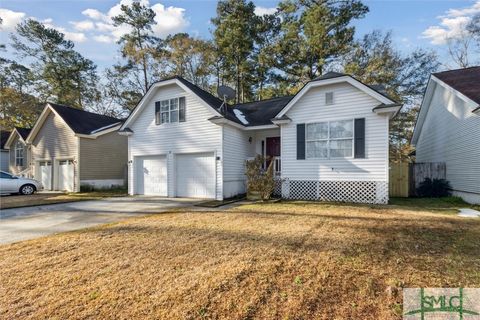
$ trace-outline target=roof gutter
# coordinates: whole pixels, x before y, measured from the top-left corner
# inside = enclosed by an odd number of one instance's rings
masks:
[[[402,106],[401,104],[396,103],[394,104],[382,104],[372,109],[372,113],[373,112],[380,115],[388,115],[390,120],[391,119],[398,115],[399,111],[401,110]]]
[[[123,122],[116,122],[118,123],[114,123],[110,125],[105,126],[95,130],[91,131],[90,134],[95,134],[99,132],[107,129],[118,125],[122,123]]]

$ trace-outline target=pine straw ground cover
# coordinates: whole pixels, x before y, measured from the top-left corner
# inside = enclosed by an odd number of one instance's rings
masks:
[[[402,287],[480,287],[480,221],[405,207],[335,205],[304,203],[277,203],[261,205],[248,205],[222,212],[174,212],[127,220],[121,223],[72,232],[0,247],[0,318],[76,319],[315,319],[401,319]]]

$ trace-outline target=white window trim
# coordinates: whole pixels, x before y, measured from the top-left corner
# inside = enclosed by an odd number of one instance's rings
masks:
[[[173,124],[180,123],[180,98],[182,97],[175,97],[173,98],[156,101],[160,104],[159,115],[160,121],[158,125]],[[168,101],[168,111],[162,111],[162,102],[166,102],[164,101]],[[177,113],[177,121],[173,122],[171,120],[172,111]],[[162,115],[164,114],[168,114],[168,121],[164,122],[163,123],[163,119]],[[172,109],[172,105],[171,101],[176,99],[176,109]]]
[[[305,124],[305,160],[327,160],[350,159],[355,159],[355,118],[348,118],[346,119],[339,119],[324,121],[309,122]],[[352,139],[352,156],[348,157],[330,157],[330,140],[349,140]],[[338,122],[340,121],[352,121],[352,138],[330,138],[330,122]],[[307,142],[312,142],[315,141],[327,141],[327,147],[328,155],[326,158],[308,157],[307,148]],[[320,124],[321,123],[328,123],[328,135],[327,139],[321,139],[309,140],[307,139],[308,133],[308,125]]]
[[[18,167],[23,167],[25,164],[24,159],[25,161],[24,147],[18,140],[15,145],[15,166]],[[18,162],[20,158],[22,161],[22,164],[20,165],[19,166]],[[20,157],[18,155],[21,150],[21,152],[22,156]]]

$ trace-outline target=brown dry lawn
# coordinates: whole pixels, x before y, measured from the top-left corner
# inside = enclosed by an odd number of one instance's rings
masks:
[[[401,319],[402,287],[480,287],[480,221],[462,218],[415,206],[355,206],[293,202],[289,203],[247,205],[221,212],[173,212],[132,219],[119,223],[8,245],[0,246],[0,318],[71,319],[368,319]]]
[[[73,193],[36,193],[28,196],[22,195],[8,195],[0,196],[0,209],[6,209],[33,206],[54,204],[70,202],[101,199],[107,197],[122,196],[126,196],[127,192],[122,190],[114,191],[97,191]]]

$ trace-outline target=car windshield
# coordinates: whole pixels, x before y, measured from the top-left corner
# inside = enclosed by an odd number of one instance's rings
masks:
[[[4,172],[0,172],[0,178],[8,179],[12,179],[13,177],[13,176]]]

